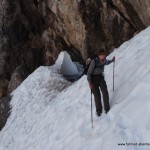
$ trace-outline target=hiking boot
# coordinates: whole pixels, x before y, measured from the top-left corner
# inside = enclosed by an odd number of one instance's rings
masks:
[[[106,115],[109,111],[110,110],[105,110]]]
[[[99,118],[102,114],[101,112],[100,112],[98,112],[96,113]]]

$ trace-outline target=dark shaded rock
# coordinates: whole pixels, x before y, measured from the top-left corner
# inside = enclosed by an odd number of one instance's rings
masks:
[[[17,67],[14,71],[11,77],[11,79],[8,86],[8,93],[10,93],[18,87],[24,80],[29,75],[29,71],[25,65],[21,65]]]
[[[2,129],[5,125],[10,114],[11,109],[10,104],[11,96],[10,95],[6,96],[8,97],[0,98],[0,130],[2,130]]]
[[[150,5],[150,2],[142,1],[142,4],[142,5],[141,6],[140,2],[139,0],[139,2],[128,0],[129,1],[123,0],[113,0],[113,3],[115,7],[116,5],[115,10],[116,8],[118,12],[122,12],[121,13],[128,21],[137,31],[141,31],[141,30],[145,29],[146,26],[144,24],[146,23],[143,18],[143,15],[140,19],[141,14],[143,14],[143,13],[142,9],[143,9],[147,17],[149,17],[149,22],[150,20],[150,15],[148,15],[148,9],[147,11],[146,8],[147,6],[148,8]],[[149,5],[146,6],[146,4],[148,4],[149,2]],[[143,8],[142,7],[142,6],[143,5],[145,8]],[[137,6],[139,7],[136,7]],[[144,3],[144,5],[143,4]]]
[[[81,0],[79,4],[79,11],[81,12],[83,21],[86,27],[87,33],[86,39],[86,43],[88,54],[88,55],[92,55],[92,54],[97,52],[99,48],[103,48],[106,49],[108,55],[114,48],[114,47],[118,47],[122,43],[132,37],[135,31],[135,30],[119,13],[112,7],[112,3],[109,1],[94,1],[94,2],[90,0],[86,1],[87,0]]]
[[[8,85],[9,83],[7,79],[5,79],[1,74],[0,79],[0,98],[7,96],[8,89]]]

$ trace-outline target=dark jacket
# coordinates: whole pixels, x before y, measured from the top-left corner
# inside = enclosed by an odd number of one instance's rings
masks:
[[[97,57],[91,61],[87,74],[87,79],[90,84],[92,81],[92,75],[102,75],[104,72],[104,66],[107,65],[108,65],[114,61],[105,59],[104,63],[103,64],[100,62],[98,57]]]

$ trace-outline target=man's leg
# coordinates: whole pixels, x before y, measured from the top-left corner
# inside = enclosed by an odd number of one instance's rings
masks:
[[[104,77],[101,77],[99,84],[103,95],[104,108],[106,112],[107,113],[110,109],[109,100],[109,96],[106,83],[104,79]]]
[[[100,116],[101,112],[102,114],[102,109],[101,96],[99,88],[97,85],[94,85],[92,89],[92,93],[94,94],[95,103],[97,115]]]

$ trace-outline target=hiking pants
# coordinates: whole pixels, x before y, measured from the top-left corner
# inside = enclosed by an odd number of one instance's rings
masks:
[[[109,97],[106,83],[104,77],[105,76],[99,75],[92,75],[92,79],[93,83],[92,91],[94,95],[96,110],[97,113],[102,113],[102,107],[101,98],[101,94],[102,92],[103,97],[104,109],[106,112],[106,113],[108,112],[110,108],[109,103]],[[100,91],[101,89],[101,92]]]

